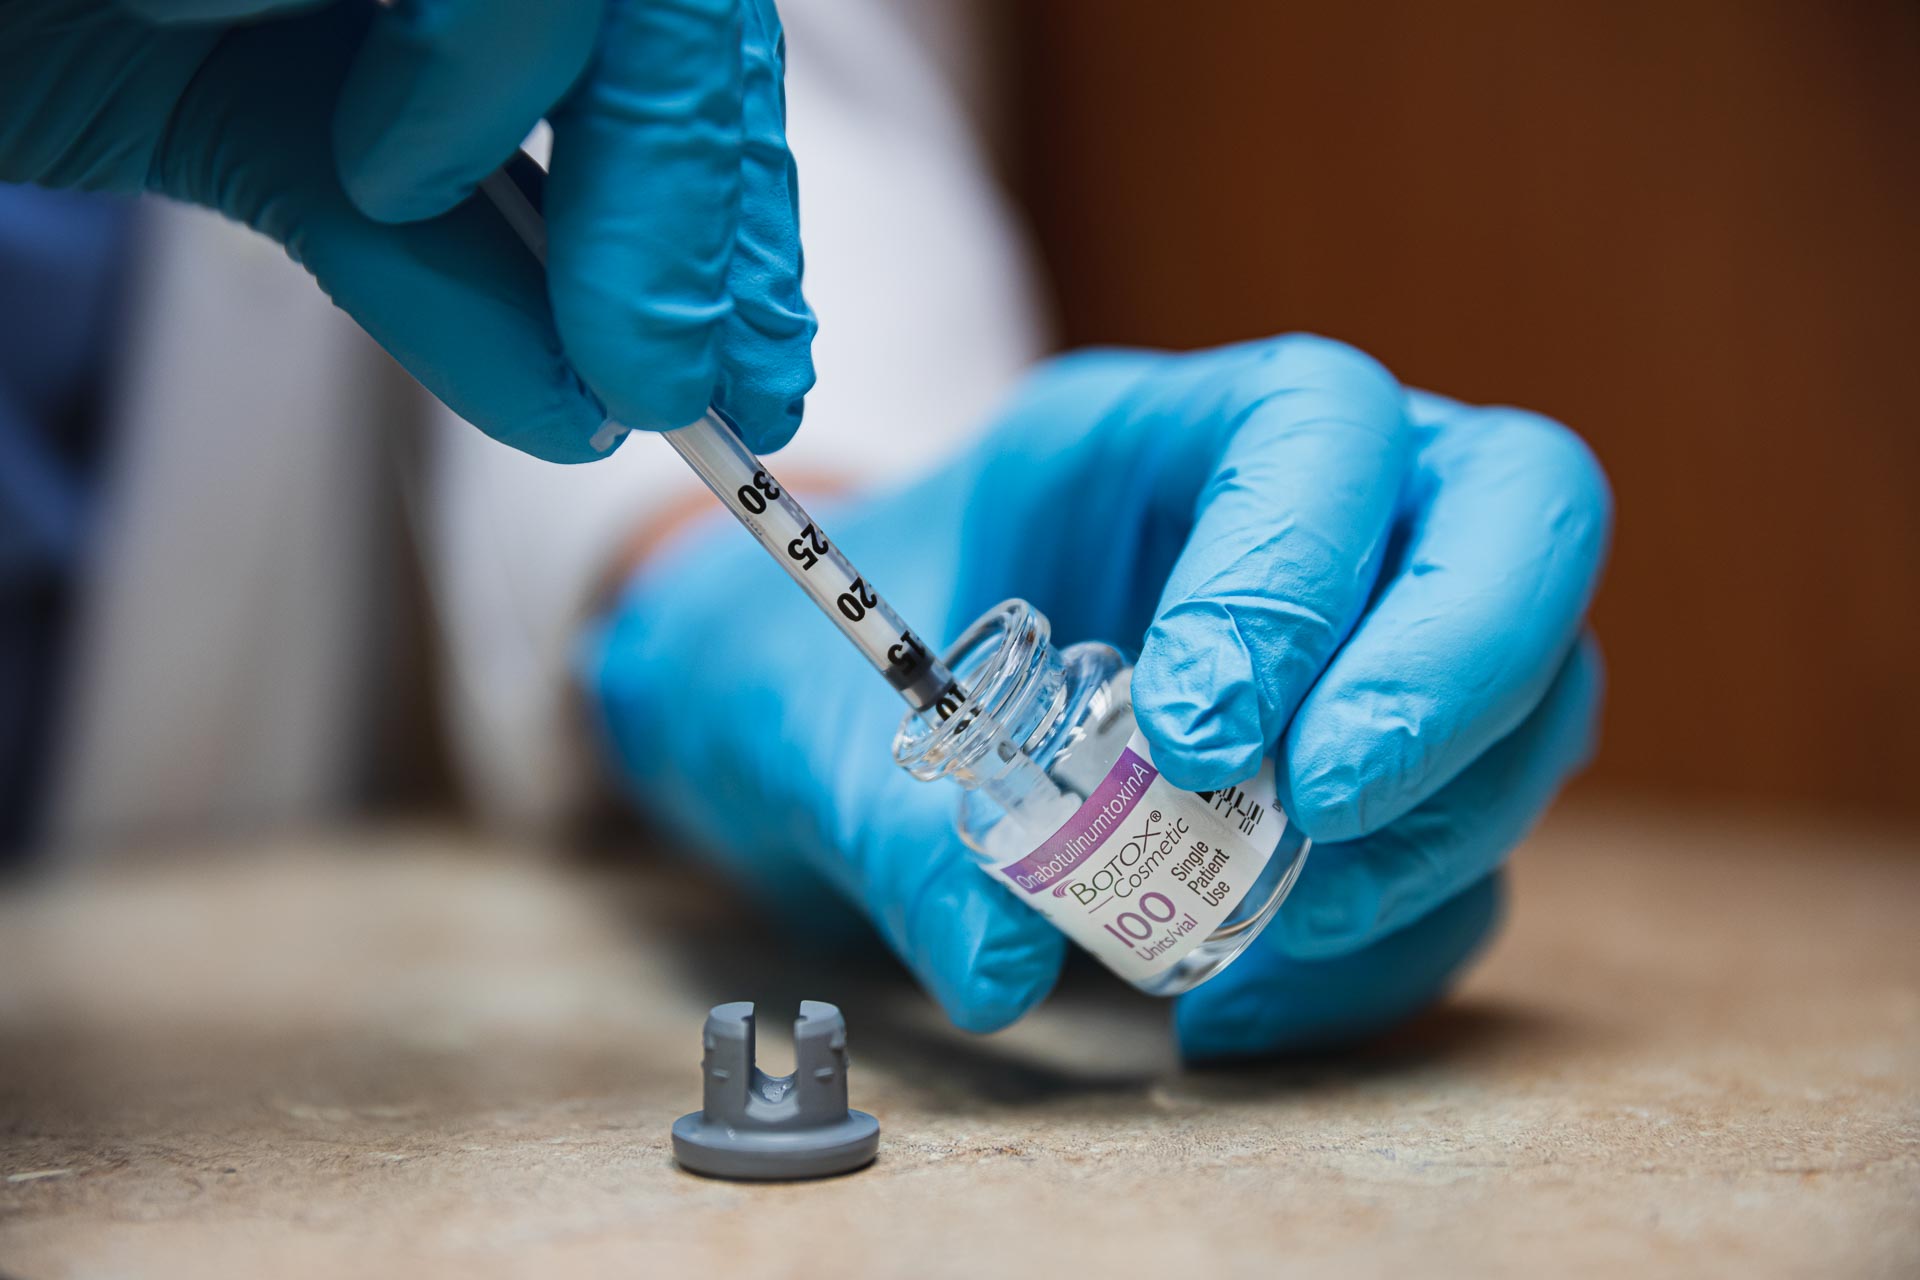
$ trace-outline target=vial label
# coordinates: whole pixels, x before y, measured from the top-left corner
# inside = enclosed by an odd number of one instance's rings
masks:
[[[1276,849],[1287,819],[1276,806],[1271,761],[1251,782],[1209,793],[1179,791],[1161,777],[1137,728],[1104,778],[1059,830],[1029,854],[991,868],[1057,927],[1123,977],[1137,982],[1161,975],[1205,940],[1253,885]]]

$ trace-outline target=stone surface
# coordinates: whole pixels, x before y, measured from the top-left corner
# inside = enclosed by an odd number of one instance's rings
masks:
[[[779,945],[706,883],[662,869],[619,875],[514,850],[474,848],[451,833],[385,832],[163,860],[16,890],[0,901],[0,1272],[9,1277],[825,1275],[880,1276],[1696,1275],[1920,1275],[1920,853],[1907,835],[1588,808],[1555,818],[1518,858],[1512,923],[1486,963],[1445,1007],[1384,1042],[1338,1058],[1201,1072],[1180,1070],[1167,1045],[1166,1009],[1088,970],[1014,1032],[982,1040],[950,1032],[883,958],[821,957]],[[698,1101],[697,1029],[709,1004],[753,998],[776,1024],[802,995],[840,1003],[853,1030],[855,1100],[886,1126],[880,1161],[860,1176],[798,1185],[746,1186],[695,1179],[672,1166],[667,1127]],[[787,1054],[769,1034],[762,1055],[777,1070]]]

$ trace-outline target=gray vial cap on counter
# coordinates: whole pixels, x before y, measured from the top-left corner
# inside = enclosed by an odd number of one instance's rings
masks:
[[[848,1109],[846,1029],[838,1007],[819,1001],[802,1001],[794,1028],[795,1070],[791,1076],[770,1077],[755,1064],[755,1008],[751,1002],[733,1002],[713,1007],[704,1024],[703,1109],[681,1117],[672,1127],[673,1152],[682,1167],[699,1174],[729,1179],[780,1180],[820,1177],[851,1171],[872,1162],[877,1153],[880,1126],[873,1115]]]

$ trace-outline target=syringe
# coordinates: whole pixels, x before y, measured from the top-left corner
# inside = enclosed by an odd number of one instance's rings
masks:
[[[931,714],[943,721],[960,709],[966,697],[947,668],[836,547],[792,495],[745,445],[721,413],[710,408],[700,421],[661,434],[735,517],[886,679],[915,712]],[[481,181],[482,190],[543,266],[546,260],[545,218],[503,169]],[[594,442],[610,444],[623,429],[610,424]]]

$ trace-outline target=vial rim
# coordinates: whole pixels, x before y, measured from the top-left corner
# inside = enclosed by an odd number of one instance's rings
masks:
[[[993,606],[972,623],[941,656],[944,664],[972,694],[952,716],[931,725],[922,714],[909,713],[902,721],[892,744],[896,763],[924,781],[972,764],[989,747],[991,735],[969,735],[971,728],[982,719],[1006,720],[1020,695],[1030,687],[1029,671],[1034,657],[1044,652],[1050,642],[1050,624],[1046,616],[1023,599],[1011,598]],[[982,655],[979,651],[990,643],[993,647]],[[1029,643],[1015,643],[1024,637]]]

